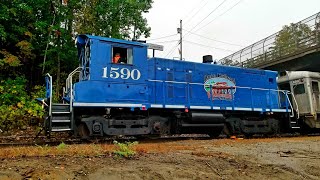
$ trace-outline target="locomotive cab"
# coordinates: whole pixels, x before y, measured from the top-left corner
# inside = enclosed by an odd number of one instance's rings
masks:
[[[147,65],[147,45],[142,43],[122,40],[95,36],[81,35],[77,37],[77,44],[80,66],[70,74],[66,82],[65,95],[64,99],[68,99],[70,115],[66,116],[56,117],[57,118],[71,119],[70,130],[74,130],[74,134],[78,134],[82,137],[126,134],[131,135],[149,133],[148,124],[143,113],[141,114],[139,110],[146,106],[148,95],[147,97],[148,87],[146,81],[148,76]],[[74,82],[76,75],[78,75],[78,81]],[[66,129],[61,128],[57,128],[62,131]],[[55,122],[52,119],[51,124]]]
[[[85,106],[91,105],[94,106],[108,107],[114,103],[117,104],[132,104],[132,107],[141,106],[140,104],[147,100],[146,91],[147,93],[147,87],[145,82],[147,78],[147,46],[141,43],[94,36],[82,35],[77,38],[78,53],[79,51],[80,69],[79,81],[74,86],[74,100],[73,104],[75,107],[80,106],[85,102]]]

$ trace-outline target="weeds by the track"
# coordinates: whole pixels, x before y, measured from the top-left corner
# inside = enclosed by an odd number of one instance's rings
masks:
[[[138,143],[137,141],[133,142],[127,142],[121,143],[117,141],[115,141],[113,142],[116,147],[116,150],[112,152],[117,156],[120,157],[129,158],[131,158],[138,153],[133,149],[135,145],[139,144]]]
[[[232,146],[239,143],[244,145],[246,144],[278,142],[284,141],[291,142],[303,142],[305,139],[318,141],[320,136],[315,136],[311,137],[299,137],[273,138],[245,139],[241,140],[227,139],[205,140],[186,140],[174,141],[166,139],[164,140],[140,141],[139,144],[133,143],[136,145],[130,146],[129,153],[126,144],[120,152],[119,145],[114,144],[111,142],[84,144],[75,144],[66,142],[53,145],[41,145],[19,146],[8,146],[0,147],[0,158],[33,157],[44,157],[67,156],[72,156],[85,157],[89,156],[102,157],[115,157],[117,151],[119,155],[124,153],[126,157],[133,153],[134,151],[136,156],[151,153],[167,153],[183,151],[194,153],[191,155],[202,156],[222,156],[219,154],[215,154],[208,150],[208,147]],[[198,148],[193,145],[195,141],[198,143]]]

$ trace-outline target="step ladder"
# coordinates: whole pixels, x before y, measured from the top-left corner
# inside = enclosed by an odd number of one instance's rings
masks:
[[[45,118],[44,126],[45,132],[47,136],[50,136],[51,132],[56,132],[71,131],[73,130],[72,111],[70,104],[56,103],[52,103],[52,76],[49,75],[51,74],[47,74],[46,77],[46,97],[47,101],[46,106],[47,104],[48,115],[46,119]]]
[[[51,113],[51,117],[49,118],[50,124],[49,129],[49,133],[52,132],[56,132],[69,131],[73,130],[71,119],[72,118],[71,116],[70,105],[68,104],[60,104],[54,103],[56,104],[52,104],[51,109],[52,107]]]
[[[300,127],[297,120],[293,121],[290,121],[290,127],[293,129],[300,129]]]

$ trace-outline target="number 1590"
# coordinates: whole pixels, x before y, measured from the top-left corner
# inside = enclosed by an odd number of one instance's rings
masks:
[[[109,78],[116,79],[120,78],[122,79],[126,79],[139,80],[141,76],[141,72],[137,69],[133,69],[131,70],[127,68],[119,68],[111,67],[109,72],[108,70],[108,67],[104,67],[106,68],[103,68],[103,78]]]

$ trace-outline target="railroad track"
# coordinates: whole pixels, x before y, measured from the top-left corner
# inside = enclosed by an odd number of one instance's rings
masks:
[[[201,135],[198,136],[174,136],[152,137],[146,137],[142,138],[130,137],[118,137],[102,138],[98,138],[86,140],[77,138],[61,138],[63,139],[50,138],[50,139],[45,136],[44,136],[39,139],[40,138],[35,138],[24,136],[20,137],[20,141],[14,141],[12,138],[6,139],[6,137],[1,137],[0,139],[2,140],[0,144],[0,147],[4,147],[25,146],[41,146],[45,145],[50,146],[56,146],[63,142],[63,143],[68,144],[112,144],[115,140],[119,142],[133,141],[144,142],[144,143],[151,142],[155,143],[159,142],[176,141],[194,139],[202,140],[209,139],[211,138]],[[28,141],[21,141],[21,139],[31,139]]]
[[[123,137],[96,138],[95,139],[85,140],[77,138],[73,138],[67,137],[63,138],[59,137],[58,138],[54,137],[50,138],[50,139],[45,136],[37,136],[39,137],[31,136],[13,136],[3,137],[5,136],[0,137],[0,147],[4,147],[27,146],[56,146],[63,142],[63,143],[71,145],[74,144],[112,144],[115,140],[119,142],[134,141],[138,141],[142,143],[146,143],[150,142],[155,143],[174,141],[191,140],[189,139],[198,140],[213,140],[205,135],[171,135],[173,136],[149,137],[145,137],[141,138],[123,136]],[[299,137],[314,136],[320,136],[320,133],[316,133],[312,134],[305,135],[293,134],[283,134],[279,135],[261,136],[254,136],[244,139],[254,139],[277,138]],[[224,136],[220,136],[215,139],[228,139],[229,137]],[[19,141],[16,140],[18,137]],[[238,137],[242,138],[241,136]]]

